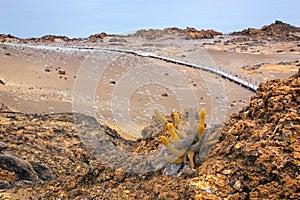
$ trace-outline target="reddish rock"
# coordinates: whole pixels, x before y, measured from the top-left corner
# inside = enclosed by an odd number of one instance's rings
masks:
[[[95,34],[88,37],[88,39],[102,39],[106,37],[108,35],[106,33],[102,32],[101,33]]]
[[[0,41],[3,42],[9,42],[16,41],[20,41],[20,38],[18,38],[9,34],[8,35],[6,34],[0,34]]]
[[[68,37],[64,36],[47,35],[46,35],[40,38],[30,38],[26,39],[27,41],[42,42],[54,42],[58,40],[64,41],[66,42],[71,40]]]
[[[62,69],[59,69],[58,71],[60,75],[65,75],[66,73],[66,71]]]
[[[254,37],[258,37],[261,39],[267,38],[275,40],[286,41],[296,41],[300,40],[299,36],[292,34],[300,31],[300,27],[296,27],[286,23],[276,20],[275,22],[269,25],[264,26],[260,29],[250,28],[242,30],[243,31],[235,32],[231,33],[231,35],[237,35]]]
[[[212,38],[217,35],[222,35],[222,33],[212,30],[202,30],[198,31],[197,29],[189,27],[183,30],[175,27],[171,27],[173,28],[166,28],[162,30],[153,29],[145,30],[144,29],[137,31],[134,35],[133,33],[134,36],[143,37],[149,39],[154,39],[159,38],[165,36],[187,36],[188,38],[197,39]]]
[[[196,30],[195,28],[191,28],[187,27],[187,28],[182,31],[190,38],[195,39],[205,39],[214,38],[214,36],[221,35],[223,34],[220,32],[218,32],[214,30]]]

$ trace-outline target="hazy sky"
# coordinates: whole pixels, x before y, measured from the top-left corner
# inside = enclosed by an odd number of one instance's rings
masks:
[[[175,26],[180,28],[193,27],[200,29],[213,29],[226,33],[250,27],[260,28],[263,25],[272,23],[277,19],[299,26],[300,24],[300,0],[185,0],[100,0],[0,0],[0,33],[10,34],[20,37],[39,37],[47,34],[64,35],[71,37],[86,37],[92,34],[101,32],[114,33],[124,33],[143,28],[162,28]]]

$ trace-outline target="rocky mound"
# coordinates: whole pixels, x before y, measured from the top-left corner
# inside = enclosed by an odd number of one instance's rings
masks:
[[[183,30],[183,31],[189,38],[196,39],[205,39],[214,38],[214,36],[221,35],[223,34],[220,32],[218,32],[214,30],[197,30],[194,28],[189,28],[189,27]]]
[[[0,42],[19,42],[21,39],[9,34],[0,34]]]
[[[84,39],[78,38],[73,38],[71,39],[65,36],[64,36],[46,35],[40,38],[29,38],[24,40],[27,41],[39,43],[54,43],[65,42],[76,41],[80,41]],[[103,32],[100,33],[91,35],[87,38],[86,37],[86,41],[95,42],[100,40],[100,41],[107,36],[107,34]]]
[[[205,39],[214,38],[214,36],[221,35],[223,33],[212,30],[198,30],[194,28],[187,27],[186,29],[181,29],[174,27],[172,28],[166,28],[162,30],[152,29],[147,30],[143,29],[136,32],[133,36],[146,38],[149,39],[153,39],[160,38],[166,36],[176,36],[185,37],[188,39]]]
[[[51,42],[49,43],[58,42],[67,42],[71,40],[71,39],[65,36],[60,36],[50,35],[46,35],[40,38],[29,38],[24,40],[26,41],[30,41],[40,43],[44,43]]]
[[[222,131],[220,141],[207,158],[205,163],[199,168],[198,177],[193,179],[192,183],[201,189],[199,196],[210,199],[230,197],[230,199],[300,199],[300,193],[300,116],[300,70],[296,75],[288,79],[282,81],[278,79],[260,85],[256,95],[252,97],[250,105],[246,107],[238,113],[232,115],[230,120],[226,124]]]
[[[149,30],[143,29],[139,30],[135,33],[130,36],[139,37],[140,37],[148,39],[155,39],[160,38],[164,36],[183,36],[181,29],[177,28],[173,27],[175,28],[167,28],[162,30],[154,29],[147,29]]]
[[[0,34],[0,42],[21,42],[28,43],[28,42],[48,44],[51,43],[65,43],[75,41],[80,41],[84,40],[80,38],[69,38],[66,36],[47,35],[43,36],[39,38],[28,38],[24,39],[18,38],[9,34],[8,35],[4,34]],[[108,35],[102,31],[101,33],[92,35],[85,39],[88,41],[94,42],[102,39]]]
[[[61,114],[39,115],[16,113],[3,108],[0,114],[0,198],[17,199],[118,199],[124,198],[139,199],[235,199],[263,198],[268,199],[300,199],[300,148],[300,71],[294,76],[285,80],[274,80],[260,85],[257,93],[253,96],[250,104],[238,113],[232,115],[221,131],[221,136],[219,142],[193,176],[163,176],[160,171],[141,174],[128,173],[112,169],[99,161],[84,147],[74,124],[74,114]],[[155,139],[152,145],[147,143],[151,140],[151,134],[143,133],[149,138],[131,142],[121,139],[117,132],[100,124],[102,134],[108,134],[110,141],[119,146],[123,145],[132,147],[134,151],[149,152],[158,145]],[[157,131],[156,127],[149,126],[144,130]],[[79,115],[83,121],[87,116]]]
[[[293,33],[300,32],[300,27],[296,27],[286,23],[284,23],[281,21],[276,20],[275,22],[269,25],[264,25],[261,29],[249,28],[238,32],[234,32],[230,35],[240,36],[244,36],[255,37],[258,39],[263,39],[281,41],[299,41],[300,37]]]
[[[87,39],[88,41],[95,42],[99,40],[105,39],[104,38],[108,35],[106,33],[102,32],[101,33],[90,35]]]

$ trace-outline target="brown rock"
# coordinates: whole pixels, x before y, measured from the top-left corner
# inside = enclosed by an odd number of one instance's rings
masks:
[[[4,170],[0,168],[0,180],[4,180],[8,182],[10,184],[14,183],[16,181],[16,177],[14,172],[11,172],[7,170]]]
[[[245,29],[239,32],[234,32],[230,35],[235,35],[250,36],[251,38],[255,37],[259,37],[256,39],[262,39],[286,41],[291,41],[300,40],[300,36],[293,35],[293,33],[298,32],[300,32],[300,27],[296,27],[289,24],[284,23],[280,21],[276,20],[275,22],[269,25],[264,25],[261,29],[257,29],[251,28]]]
[[[52,180],[54,176],[51,170],[44,164],[38,161],[29,161],[29,162],[32,166],[34,170],[37,174],[40,179],[44,181],[48,181]]]
[[[0,104],[0,112],[11,112],[11,111],[5,104],[1,103]]]
[[[0,189],[7,189],[11,187],[11,186],[8,181],[2,180],[0,180]]]
[[[106,33],[102,32],[101,33],[95,34],[88,37],[88,39],[102,39],[106,37],[108,35]]]
[[[28,161],[24,160],[20,157],[9,152],[2,152],[4,153],[0,154],[0,168],[15,172],[19,180],[29,180],[34,182],[38,182],[39,180],[38,176],[31,165]]]
[[[166,28],[162,30],[152,29],[145,30],[143,29],[136,32],[136,33],[132,35],[135,36],[146,38],[149,39],[154,39],[167,36],[186,36],[189,38],[195,39],[212,38],[217,35],[222,35],[222,33],[212,30],[201,30],[199,31],[194,28],[189,28],[189,27],[183,30],[175,27],[170,27],[172,28]]]
[[[218,35],[222,35],[222,33],[212,30],[199,30],[199,31],[194,28],[189,28],[189,27],[183,30],[183,31],[189,38],[196,39],[206,39],[213,38],[213,37]]]
[[[1,142],[0,143],[0,152],[8,148],[8,147],[5,143]]]
[[[66,73],[66,71],[62,69],[59,69],[58,71],[60,75],[65,75]]]

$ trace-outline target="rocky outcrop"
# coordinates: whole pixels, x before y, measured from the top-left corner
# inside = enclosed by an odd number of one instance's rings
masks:
[[[187,37],[194,39],[205,39],[214,38],[214,36],[221,35],[223,34],[220,32],[218,32],[214,30],[197,30],[194,28],[187,28],[182,31],[187,35]]]
[[[146,38],[147,39],[153,39],[160,38],[166,36],[183,36],[182,30],[178,28],[167,28],[162,30],[156,29],[147,29],[149,30],[143,29],[139,30],[131,36],[138,37]]]
[[[65,36],[60,36],[50,35],[46,35],[40,38],[29,38],[24,40],[28,42],[47,43],[52,43],[57,42],[55,43],[63,42],[67,42],[71,40],[71,39]]]
[[[198,30],[194,28],[187,27],[186,29],[181,29],[174,27],[170,28],[166,28],[162,30],[154,29],[145,30],[143,29],[136,32],[133,36],[142,37],[149,39],[162,38],[160,37],[167,36],[176,36],[185,37],[189,39],[203,39],[214,38],[212,37],[219,35],[223,35],[221,34],[223,33],[212,30]]]
[[[22,39],[16,37],[9,34],[0,34],[0,42],[18,42]]]
[[[234,32],[230,34],[236,36],[243,36],[254,37],[258,39],[278,40],[281,41],[299,41],[300,37],[293,33],[300,32],[300,27],[296,27],[278,20],[273,23],[272,24],[263,26],[261,29],[249,28],[238,32]]]
[[[49,181],[53,179],[53,175],[50,169],[45,165],[37,161],[29,161],[25,160],[16,154],[9,151],[7,151],[8,147],[5,143],[0,142],[0,172],[3,176],[0,179],[0,189],[15,187],[28,186],[34,186],[40,183],[45,181]]]
[[[88,41],[92,42],[103,41],[101,40],[108,36],[106,33],[102,32],[100,33],[91,35],[87,38],[87,42]]]
[[[251,99],[250,105],[246,107],[238,113],[232,115],[230,119],[222,130],[220,141],[207,158],[203,165],[199,167],[198,177],[190,181],[199,188],[198,195],[205,199],[300,199],[300,193],[299,188],[300,182],[299,171],[300,161],[300,106],[300,71],[292,77],[285,80],[276,79],[260,85],[256,93]],[[208,190],[211,192],[204,192]]]

